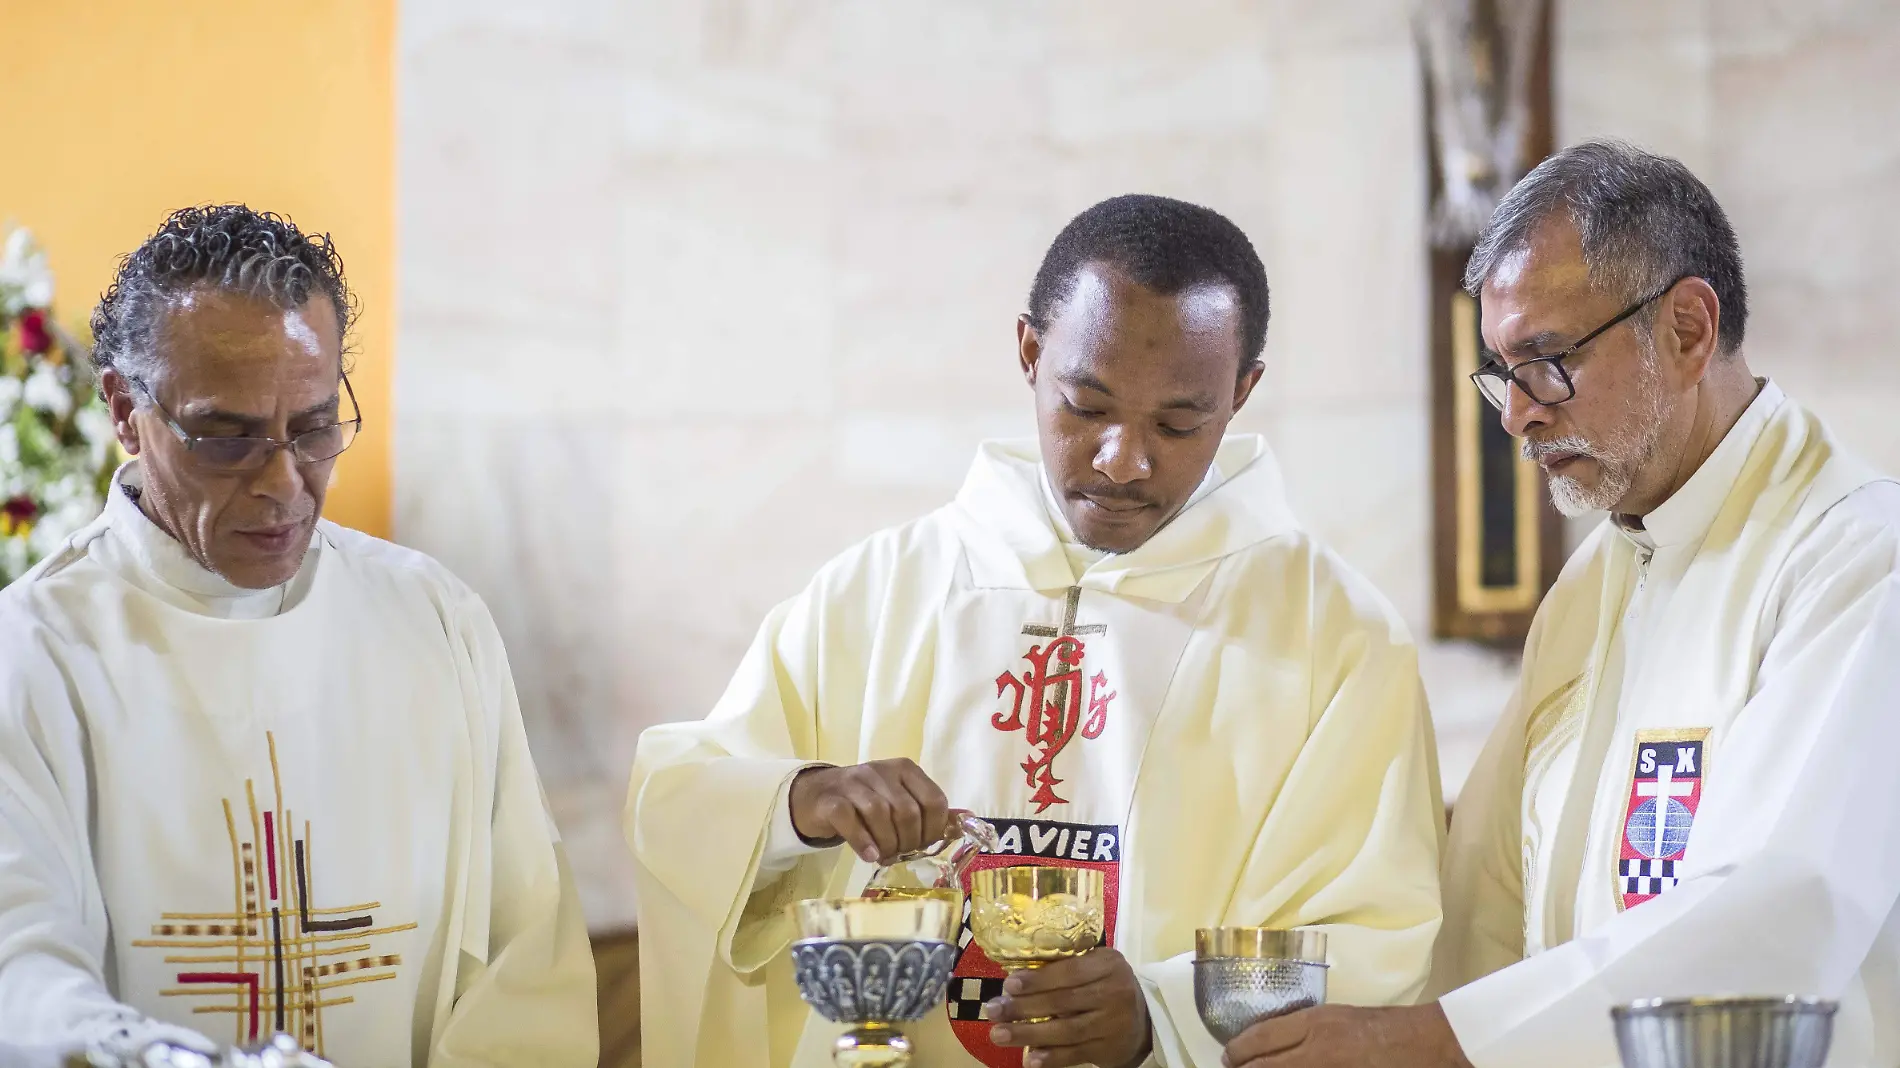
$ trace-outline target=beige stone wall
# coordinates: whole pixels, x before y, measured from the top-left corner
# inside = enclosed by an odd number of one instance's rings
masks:
[[[400,38],[400,290],[396,441],[397,537],[439,556],[487,597],[509,645],[535,747],[597,927],[627,923],[633,911],[618,820],[635,737],[645,725],[706,712],[765,612],[848,542],[943,503],[981,437],[1030,432],[1028,396],[1013,367],[1012,329],[1040,254],[1067,217],[1105,195],[1143,190],[1194,199],[1225,211],[1254,237],[1274,287],[1266,379],[1240,423],[1274,441],[1298,510],[1423,628],[1429,599],[1421,91],[1405,0],[826,0],[578,0],[544,4],[409,0]],[[1900,387],[1879,343],[1894,335],[1897,55],[1891,5],[1735,2],[1761,11],[1716,33],[1705,2],[1566,3],[1560,54],[1565,133],[1615,130],[1681,154],[1710,175],[1743,231],[1759,313],[1750,352],[1891,467],[1900,468],[1900,422],[1878,416]],[[1425,666],[1455,782],[1510,683],[1508,660],[1459,648],[1431,651]]]
[[[1891,473],[1900,470],[1900,361],[1894,353],[1900,334],[1900,3],[1884,0],[1597,0],[1561,4],[1559,128],[1566,140],[1611,134],[1681,158],[1711,186],[1738,232],[1748,277],[1750,313],[1745,351],[1751,365],[1826,418],[1840,437]]]

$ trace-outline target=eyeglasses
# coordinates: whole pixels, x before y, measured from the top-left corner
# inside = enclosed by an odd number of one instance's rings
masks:
[[[352,419],[308,430],[284,440],[261,436],[202,436],[189,434],[175,420],[146,385],[136,379],[127,378],[149,399],[165,424],[200,465],[209,470],[225,472],[243,472],[263,468],[278,449],[288,449],[299,464],[317,463],[334,458],[351,446],[361,426],[362,416],[347,375],[342,374],[341,381],[354,413]]]
[[[1582,348],[1600,336],[1633,316],[1643,308],[1663,296],[1678,283],[1691,276],[1685,275],[1672,281],[1653,294],[1632,304],[1564,350],[1527,359],[1514,366],[1506,366],[1494,356],[1469,376],[1485,398],[1496,409],[1502,411],[1506,405],[1510,386],[1513,382],[1541,407],[1565,403],[1576,395],[1574,383],[1562,361],[1577,354]]]

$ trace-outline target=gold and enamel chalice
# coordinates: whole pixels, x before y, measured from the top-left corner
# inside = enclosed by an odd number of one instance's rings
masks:
[[[993,961],[1009,973],[1041,967],[1059,960],[1083,955],[1102,943],[1106,920],[1103,873],[1099,870],[1067,867],[1022,865],[977,870],[971,877],[971,928],[974,941]],[[1036,1017],[1022,1022],[1041,1023],[1048,1018]]]
[[[833,1061],[841,1068],[899,1068],[910,1063],[913,1044],[897,1025],[920,1018],[943,1001],[946,986],[957,957],[955,939],[961,920],[959,905],[940,898],[810,899],[790,906],[802,936],[790,948],[801,997],[823,1018],[849,1026],[833,1045]]]
[[[1092,868],[1062,868],[1015,865],[1005,868],[985,868],[969,879],[969,928],[981,949],[1005,971],[1016,971],[1082,955],[1102,943],[1102,926],[1106,920],[1102,890],[1102,873]]]
[[[1104,877],[1100,870],[1068,867],[1021,865],[980,870],[971,877],[971,926],[974,940],[994,962],[1009,972],[1039,967],[1057,960],[1082,955],[1102,943],[1105,921]]]
[[[1250,927],[1225,927],[1197,929],[1194,984],[1197,1013],[1211,1035],[1224,1046],[1257,1022],[1323,1004],[1326,998],[1327,938],[1323,931]]]

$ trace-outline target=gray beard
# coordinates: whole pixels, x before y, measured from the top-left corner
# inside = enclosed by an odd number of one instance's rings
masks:
[[[1566,475],[1547,475],[1547,481],[1552,503],[1563,516],[1574,518],[1594,511],[1612,509],[1628,495],[1637,473],[1650,462],[1656,452],[1663,425],[1666,404],[1652,348],[1648,353],[1647,369],[1634,394],[1627,401],[1623,415],[1626,431],[1597,442],[1574,434],[1540,442],[1524,441],[1520,454],[1528,461],[1549,453],[1573,453],[1596,460],[1601,474],[1594,488]]]

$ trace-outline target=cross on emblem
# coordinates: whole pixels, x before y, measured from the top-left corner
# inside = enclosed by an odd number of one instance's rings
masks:
[[[999,711],[992,718],[992,727],[1007,732],[1022,731],[1033,750],[1022,766],[1027,784],[1036,788],[1031,800],[1038,805],[1038,814],[1055,804],[1068,802],[1054,791],[1063,780],[1053,774],[1054,760],[1076,735],[1093,739],[1105,729],[1109,704],[1118,695],[1109,689],[1106,674],[1100,671],[1090,678],[1086,721],[1083,717],[1081,665],[1087,648],[1081,637],[1107,633],[1103,624],[1076,625],[1081,588],[1068,589],[1063,622],[1058,628],[1034,623],[1023,626],[1023,635],[1051,639],[1045,644],[1033,646],[1024,657],[1031,666],[1020,677],[1007,670],[996,678],[997,697],[1014,690],[1014,702],[1007,716]]]
[[[1669,799],[1690,797],[1696,789],[1696,783],[1689,781],[1673,781],[1674,768],[1666,764],[1657,769],[1657,779],[1653,782],[1637,782],[1636,793],[1638,797],[1657,798],[1657,809],[1654,824],[1654,834],[1651,856],[1657,858],[1667,856],[1664,851]]]
[[[1075,626],[1081,592],[1080,587],[1071,587],[1067,592],[1064,620],[1060,628],[1037,624],[1026,624],[1021,631],[1028,636],[1051,638],[1106,634],[1107,626],[1102,624]]]

